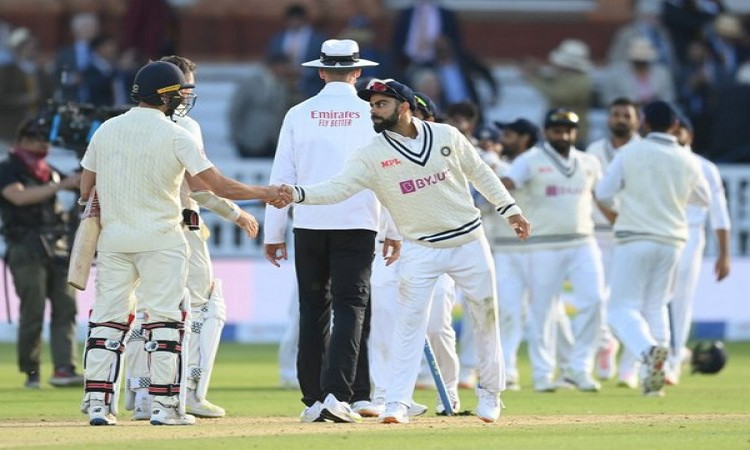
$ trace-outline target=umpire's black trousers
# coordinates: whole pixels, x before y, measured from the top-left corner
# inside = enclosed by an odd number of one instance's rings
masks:
[[[299,292],[300,316],[299,348],[297,361],[298,377],[303,396],[302,400],[308,407],[323,399],[331,392],[339,401],[352,402],[369,399],[370,389],[367,343],[369,332],[370,286],[371,268],[374,252],[375,231],[361,229],[347,230],[317,230],[295,228],[295,263]],[[333,328],[329,326],[333,310]],[[330,281],[330,296],[326,296]]]

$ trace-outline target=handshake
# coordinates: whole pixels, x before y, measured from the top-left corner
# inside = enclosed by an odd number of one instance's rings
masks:
[[[272,185],[265,188],[266,190],[266,194],[263,200],[268,204],[278,208],[282,208],[294,202],[293,191],[293,187],[289,185],[279,185],[281,186]]]

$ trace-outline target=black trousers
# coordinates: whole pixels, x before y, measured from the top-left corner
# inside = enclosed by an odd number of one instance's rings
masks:
[[[370,230],[317,230],[296,228],[295,232],[295,263],[299,292],[300,322],[299,345],[297,361],[298,377],[303,396],[302,401],[308,406],[323,400],[330,392],[340,401],[352,402],[369,399],[370,389],[367,343],[369,332],[371,266],[374,254],[375,232]],[[331,315],[333,311],[333,324],[331,328]]]

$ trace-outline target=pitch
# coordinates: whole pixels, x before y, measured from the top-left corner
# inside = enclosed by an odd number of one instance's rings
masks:
[[[750,378],[750,343],[728,344],[730,360],[725,370],[715,376],[684,376],[680,385],[668,388],[665,398],[644,398],[636,391],[616,387],[614,382],[605,382],[601,393],[566,391],[545,394],[532,392],[529,378],[522,378],[523,391],[503,393],[505,407],[498,424],[488,425],[471,416],[437,417],[434,413],[435,391],[417,391],[416,399],[431,406],[430,412],[407,425],[381,425],[371,418],[360,424],[300,424],[297,417],[302,409],[299,392],[277,389],[276,346],[222,345],[209,398],[227,409],[228,417],[221,419],[199,419],[198,424],[190,427],[154,427],[145,422],[130,422],[130,413],[120,408],[119,424],[114,427],[89,427],[85,416],[77,410],[82,395],[80,388],[54,388],[44,383],[49,371],[49,364],[43,366],[43,389],[34,391],[23,389],[23,375],[16,371],[14,346],[7,344],[0,345],[0,448],[24,447],[159,448],[327,448],[471,448],[490,447],[562,449],[595,448],[619,449],[648,448],[745,448],[750,442],[750,394],[745,381]],[[463,408],[471,410],[477,401],[473,393],[465,390],[460,392]],[[521,373],[529,375],[528,361],[521,360]]]

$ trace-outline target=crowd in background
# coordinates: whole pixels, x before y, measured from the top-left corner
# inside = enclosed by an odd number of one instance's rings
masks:
[[[516,62],[525,80],[541,93],[551,107],[569,107],[581,117],[579,148],[589,142],[588,113],[620,97],[629,97],[640,104],[657,99],[676,102],[695,125],[695,150],[717,162],[750,162],[750,119],[744,112],[750,104],[750,37],[747,20],[727,9],[721,0],[634,0],[632,20],[614,33],[605,61],[593,61],[588,42],[567,38],[551,51],[546,62],[529,58]],[[355,39],[360,45],[361,57],[381,61],[381,65],[365,71],[364,77],[396,78],[431,97],[440,111],[447,111],[452,105],[470,102],[478,107],[478,124],[490,125],[485,111],[503,102],[500,86],[487,63],[467,50],[462,40],[461,24],[457,13],[435,0],[417,0],[393,15],[388,39],[377,36],[371,19],[364,14],[351,17],[343,29],[331,36],[317,29],[312,18],[317,15],[301,3],[289,6],[284,13],[284,27],[271,37],[258,71],[239,83],[230,103],[228,116],[231,138],[240,157],[272,157],[283,116],[288,108],[317,93],[323,84],[314,72],[300,70],[300,62],[317,57],[322,41],[330,37]],[[49,98],[117,107],[129,104],[129,89],[135,72],[146,60],[174,52],[174,31],[158,24],[175,23],[173,11],[166,0],[152,2],[130,1],[118,38],[101,32],[97,16],[91,12],[73,15],[70,25],[71,43],[58,49],[51,64],[43,62],[36,37],[29,29],[0,23],[0,141],[9,141],[23,118],[37,112]]]

